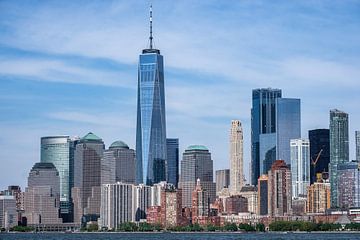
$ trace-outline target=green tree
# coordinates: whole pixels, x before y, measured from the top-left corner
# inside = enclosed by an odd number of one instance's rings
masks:
[[[86,228],[87,231],[89,232],[93,232],[98,231],[98,224],[93,223],[95,224],[89,224]]]
[[[237,225],[234,223],[226,223],[224,226],[224,230],[227,231],[237,231],[238,229]]]
[[[241,231],[244,231],[248,232],[255,231],[255,228],[252,226],[248,224],[244,223],[240,223],[238,227]]]
[[[256,228],[256,231],[261,232],[265,232],[265,225],[261,223],[258,223],[255,228]]]

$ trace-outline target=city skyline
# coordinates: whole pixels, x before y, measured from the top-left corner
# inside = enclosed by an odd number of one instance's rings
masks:
[[[330,109],[337,108],[348,113],[350,121],[350,160],[355,159],[354,140],[354,131],[360,128],[356,123],[360,118],[356,110],[359,71],[355,68],[359,66],[357,35],[358,25],[347,24],[344,30],[340,30],[341,23],[347,22],[356,23],[359,18],[356,12],[360,8],[355,3],[353,8],[336,3],[330,5],[297,3],[307,10],[312,10],[319,14],[294,9],[285,2],[279,6],[270,4],[238,2],[222,3],[211,2],[191,4],[154,1],[156,34],[155,48],[161,48],[165,58],[165,73],[168,137],[180,138],[180,154],[190,144],[204,144],[211,151],[215,170],[229,167],[228,140],[228,126],[232,119],[239,119],[243,123],[244,137],[244,172],[249,183],[251,90],[260,87],[282,88],[285,97],[301,98],[302,102],[302,138],[306,137],[308,129],[329,128],[328,114]],[[0,2],[0,11],[9,10],[0,16],[0,54],[0,79],[3,85],[1,92],[0,124],[2,149],[0,156],[5,171],[0,177],[0,187],[15,184],[25,186],[27,173],[33,164],[40,161],[40,137],[55,135],[84,135],[90,131],[95,132],[103,139],[107,147],[118,138],[129,144],[130,148],[135,148],[136,106],[136,57],[139,51],[147,46],[147,3],[114,2],[110,4],[96,2],[88,5],[83,13],[75,14],[81,3],[66,5],[59,3],[35,4],[19,9],[16,3]],[[287,15],[279,17],[274,14],[288,8],[300,19]],[[73,27],[66,18],[56,19],[63,14],[71,17],[78,16]],[[303,37],[305,44],[293,39],[292,33]],[[211,37],[206,33],[210,25],[216,29]],[[233,27],[229,33],[223,33],[221,26]],[[270,17],[270,21],[257,20],[255,16]],[[82,29],[90,20],[99,23]],[[310,36],[318,27],[322,30],[317,36]],[[251,43],[258,33],[264,38]],[[284,46],[276,42],[277,39],[290,43]],[[92,15],[99,7],[101,11],[91,20]],[[268,24],[276,33],[263,29]],[[344,33],[340,39],[330,39],[340,33]],[[121,25],[120,16],[125,18],[127,24]],[[233,56],[234,52],[243,57],[239,60]],[[298,27],[297,31],[291,30],[291,23]],[[210,15],[214,18],[207,20],[200,18]],[[254,10],[254,16],[248,15],[249,10]],[[329,13],[333,14],[330,20],[325,19]],[[231,51],[223,45],[232,45]],[[134,8],[129,14],[120,15]],[[195,18],[198,25],[191,25]],[[168,15],[170,9],[175,17]],[[224,62],[212,61],[219,58]],[[319,42],[326,45],[319,48]],[[330,27],[324,29],[322,23]],[[22,146],[22,151],[18,151],[18,146]],[[210,48],[215,51],[205,51]],[[134,10],[134,17],[130,17]]]

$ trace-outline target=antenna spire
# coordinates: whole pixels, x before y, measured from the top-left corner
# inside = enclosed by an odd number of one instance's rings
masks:
[[[153,43],[152,28],[152,3],[150,6],[150,38],[149,36],[150,44],[150,49],[153,49]]]

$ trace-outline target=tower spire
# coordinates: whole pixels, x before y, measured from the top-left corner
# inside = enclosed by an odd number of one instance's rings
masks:
[[[150,44],[150,49],[153,49],[153,43],[152,28],[152,3],[150,6],[150,38],[149,36]]]

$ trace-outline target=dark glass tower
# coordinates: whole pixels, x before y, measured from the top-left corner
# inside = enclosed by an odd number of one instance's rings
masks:
[[[164,71],[163,68],[163,57],[158,49],[153,49],[152,24],[152,11],[150,7],[150,47],[143,50],[139,58],[138,75],[137,119],[136,138],[136,182],[150,185],[166,179],[166,134],[165,111]]]
[[[309,131],[310,151],[310,181],[312,185],[316,180],[316,173],[328,172],[328,168],[330,161],[330,154],[329,133],[329,129],[315,129]]]
[[[178,186],[179,178],[179,139],[175,138],[168,138],[167,140],[166,138],[167,152],[167,182],[172,184],[177,187]]]

